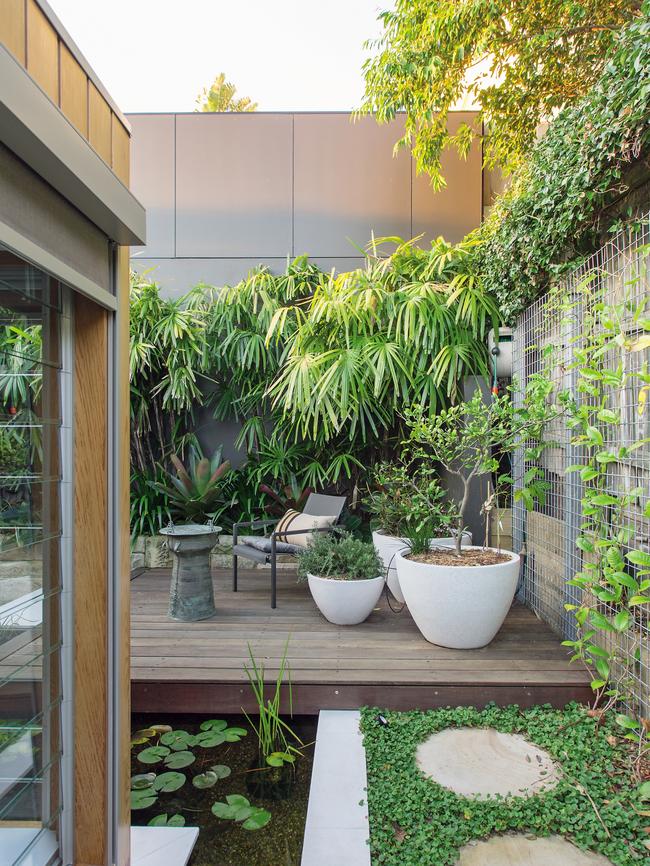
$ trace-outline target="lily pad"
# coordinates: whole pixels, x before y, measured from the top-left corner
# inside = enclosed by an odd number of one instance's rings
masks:
[[[164,762],[166,766],[172,769],[180,769],[188,766],[195,761],[195,757],[193,753],[189,751],[176,751],[166,756]]]
[[[161,814],[154,817],[148,822],[148,826],[164,826],[181,827],[185,826],[185,819],[183,815],[175,814],[170,816],[166,814]]]
[[[165,772],[157,776],[153,784],[154,789],[161,792],[172,792],[177,790],[184,785],[186,781],[186,777],[183,773],[172,771],[168,772]]]
[[[152,787],[157,775],[153,773],[138,774],[131,777],[130,783],[133,790],[141,790]]]
[[[181,751],[185,750],[190,746],[195,745],[195,737],[187,732],[182,730],[174,730],[164,734],[160,740],[161,744],[169,747],[175,751]]]
[[[218,779],[223,779],[229,777],[231,773],[231,769],[229,766],[217,764],[210,767],[210,771],[216,775]]]
[[[139,761],[146,764],[154,764],[159,762],[169,755],[170,749],[164,746],[153,746],[144,750],[137,755],[138,762]]]
[[[204,773],[193,776],[192,782],[193,786],[199,789],[207,789],[212,787],[218,782],[218,778],[215,772],[209,770]]]
[[[220,745],[226,741],[226,733],[219,731],[206,731],[197,735],[195,739],[197,745],[199,745],[205,748],[211,748]]]
[[[259,830],[268,824],[272,817],[270,812],[261,808],[255,808],[250,816],[243,822],[242,827],[247,830]]]
[[[157,801],[157,794],[152,787],[144,789],[135,789],[130,792],[130,799],[131,809],[136,810],[149,808],[151,806]]]
[[[280,767],[287,763],[293,764],[295,761],[295,757],[288,753],[284,752],[274,752],[266,757],[266,762],[269,766],[276,767]]]
[[[210,809],[216,817],[228,820],[229,819],[233,819],[236,808],[223,802],[215,802]]]
[[[201,723],[200,727],[201,731],[220,731],[224,730],[229,726],[225,720],[217,719],[210,719],[212,720],[207,720]]]
[[[226,742],[237,742],[243,737],[247,735],[247,730],[239,727],[228,728],[225,732]]]
[[[167,732],[172,732],[172,727],[167,724],[157,724],[155,725],[151,725],[150,727],[155,733],[159,734],[163,734]]]
[[[141,729],[133,733],[131,740],[131,745],[138,745],[143,744],[149,741],[152,737],[156,735],[156,731],[152,728],[145,729]]]

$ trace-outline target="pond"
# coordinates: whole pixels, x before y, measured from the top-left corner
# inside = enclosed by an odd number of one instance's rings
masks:
[[[264,767],[260,773],[257,736],[245,716],[222,716],[212,719],[201,716],[139,716],[133,717],[132,774],[132,824],[165,823],[199,827],[199,835],[189,866],[299,866],[308,801],[317,717],[295,717],[286,721],[306,745],[293,765],[286,763],[280,768]]]

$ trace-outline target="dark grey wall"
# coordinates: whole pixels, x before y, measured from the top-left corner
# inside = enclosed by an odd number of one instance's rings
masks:
[[[131,155],[132,191],[147,208],[147,247],[132,248],[133,264],[138,270],[155,267],[154,277],[172,294],[182,293],[201,280],[214,285],[236,282],[260,262],[282,271],[287,258],[306,253],[324,269],[350,270],[363,262],[353,243],[364,248],[371,236],[398,235],[407,239],[423,233],[422,245],[441,234],[455,242],[480,223],[482,208],[481,147],[477,143],[465,162],[449,151],[443,159],[447,188],[434,194],[426,176],[416,176],[411,156],[406,150],[393,157],[393,147],[403,128],[403,118],[383,127],[368,117],[353,122],[349,113],[135,114],[127,116],[132,126]],[[476,117],[471,111],[452,114],[451,128]]]

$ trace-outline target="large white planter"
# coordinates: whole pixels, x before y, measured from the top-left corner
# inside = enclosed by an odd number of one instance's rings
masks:
[[[308,574],[309,587],[313,598],[318,608],[328,621],[337,625],[353,625],[361,623],[368,617],[379,600],[384,584],[384,579],[383,575],[376,578],[356,580],[340,580]]]
[[[381,530],[375,530],[372,534],[373,543],[383,563],[387,573],[387,583],[390,591],[397,601],[403,604],[405,599],[401,589],[395,564],[395,554],[400,551],[404,552],[408,550],[407,538],[388,536]],[[444,537],[433,540],[430,546],[453,546],[455,542],[454,537]],[[463,532],[463,544],[471,544],[472,538],[470,532]]]
[[[497,634],[513,601],[519,576],[520,556],[509,551],[499,551],[511,557],[507,562],[483,566],[446,566],[421,563],[406,558],[398,552],[396,556],[396,566],[401,588],[410,612],[420,631],[427,640],[441,646],[463,649],[477,648],[487,645]]]

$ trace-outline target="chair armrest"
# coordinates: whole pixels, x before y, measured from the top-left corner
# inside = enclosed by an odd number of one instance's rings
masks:
[[[238,540],[238,536],[240,528],[256,529],[268,526],[269,525],[277,523],[277,519],[271,518],[262,520],[239,522],[233,524],[233,530],[232,534],[233,540],[233,544],[236,544]]]

